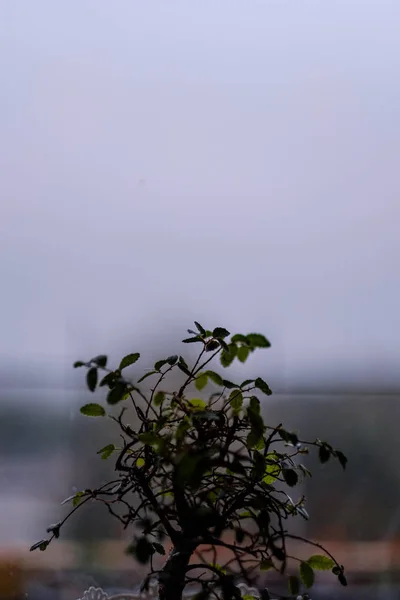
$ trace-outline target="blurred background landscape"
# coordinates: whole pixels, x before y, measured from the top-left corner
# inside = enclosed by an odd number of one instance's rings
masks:
[[[273,347],[250,360],[242,372],[264,376],[275,393],[262,407],[268,422],[280,421],[310,437],[325,437],[350,457],[346,474],[330,463],[322,468],[311,456],[307,462],[315,473],[305,492],[311,517],[303,532],[332,546],[349,572],[350,588],[338,589],[321,577],[312,598],[397,598],[400,572],[400,478],[398,466],[400,409],[399,260],[400,52],[398,30],[400,3],[391,0],[324,3],[316,0],[268,2],[210,1],[201,2],[77,1],[0,2],[0,307],[0,598],[74,600],[92,583],[116,590],[136,586],[143,574],[124,553],[120,530],[101,512],[82,512],[63,538],[42,554],[27,551],[63,513],[62,499],[107,477],[107,466],[91,451],[95,441],[100,449],[115,433],[79,415],[79,407],[91,397],[71,363],[105,352],[114,363],[127,352],[142,352],[139,370],[150,368],[156,359],[180,350],[180,341],[195,318],[208,327],[223,326],[234,332],[260,331],[270,339]]]

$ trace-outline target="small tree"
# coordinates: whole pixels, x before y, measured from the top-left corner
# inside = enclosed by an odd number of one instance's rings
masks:
[[[219,591],[224,600],[240,599],[241,595],[237,584],[240,579],[253,586],[261,571],[273,570],[287,575],[289,562],[299,562],[299,576],[291,573],[288,578],[289,594],[298,595],[302,585],[309,589],[314,583],[314,569],[332,570],[342,585],[346,585],[344,569],[329,552],[319,544],[290,533],[287,523],[293,516],[308,519],[304,496],[294,502],[286,491],[311,474],[298,460],[312,447],[316,447],[322,464],[334,456],[345,468],[347,459],[341,452],[321,440],[306,442],[280,424],[276,426],[264,423],[257,394],[271,395],[271,389],[262,378],[248,379],[239,384],[226,379],[208,367],[218,355],[223,368],[229,367],[236,358],[243,363],[256,348],[269,348],[269,341],[261,334],[233,335],[220,326],[209,332],[196,322],[196,331],[188,330],[191,337],[182,341],[186,344],[199,343],[200,351],[193,365],[189,366],[182,356],[174,355],[159,361],[134,384],[123,376],[124,370],[139,360],[139,352],[125,356],[116,370],[107,369],[107,356],[97,356],[86,363],[77,361],[74,366],[87,368],[86,383],[93,393],[98,386],[108,388],[107,403],[110,407],[124,404],[118,415],[108,415],[119,427],[123,442],[119,448],[110,442],[98,452],[104,460],[114,456],[116,478],[97,489],[80,491],[64,502],[72,502],[72,509],[62,521],[48,528],[49,538],[34,545],[31,549],[45,550],[53,539],[57,537],[68,518],[91,500],[100,501],[125,528],[132,527],[132,540],[127,550],[139,563],[151,565],[142,587],[147,588],[151,578],[157,576],[160,600],[180,600],[186,584],[197,584],[202,600]],[[315,554],[306,561],[291,556],[287,547],[292,539],[318,548],[324,554]],[[169,373],[178,369],[185,376],[182,385],[173,392],[165,388]],[[106,410],[100,404],[90,403],[80,408],[83,414],[92,417],[106,417]],[[199,391],[204,390],[210,381],[218,388],[206,400],[190,395],[191,384]],[[163,567],[157,570],[153,563],[155,554],[165,555],[164,541],[169,541],[171,549]],[[125,420],[127,402],[131,403],[139,423],[134,430]],[[148,395],[136,385],[148,378],[156,380]],[[216,562],[220,548],[229,553],[229,558],[223,565]],[[263,599],[269,598],[268,591],[263,590]],[[105,374],[98,384],[100,370]]]

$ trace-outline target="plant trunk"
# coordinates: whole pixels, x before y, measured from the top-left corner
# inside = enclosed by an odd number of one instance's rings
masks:
[[[188,566],[194,548],[190,547],[173,547],[162,571],[159,577],[159,600],[181,600],[185,584],[186,567]]]

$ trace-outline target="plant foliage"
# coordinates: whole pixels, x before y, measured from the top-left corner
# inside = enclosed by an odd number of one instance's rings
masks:
[[[257,348],[267,348],[271,345],[263,335],[255,333],[231,335],[225,328],[217,327],[211,332],[195,322],[196,330],[188,330],[189,336],[182,342],[199,346],[198,358],[190,366],[182,356],[174,355],[157,361],[152,369],[134,383],[123,376],[122,370],[138,361],[141,354],[133,353],[123,357],[117,370],[107,369],[107,357],[102,355],[87,362],[76,362],[75,367],[86,367],[87,387],[93,392],[99,387],[106,387],[108,411],[101,404],[90,403],[80,409],[83,414],[92,417],[108,417],[118,426],[123,442],[119,448],[110,442],[97,452],[103,460],[114,459],[116,478],[97,489],[80,491],[64,502],[72,502],[72,509],[62,521],[48,529],[50,536],[30,548],[44,550],[54,538],[58,538],[64,524],[70,516],[90,501],[95,500],[105,505],[110,514],[131,530],[132,540],[127,550],[140,564],[149,564],[149,575],[144,585],[157,575],[161,600],[179,600],[186,585],[194,582],[201,587],[200,598],[205,599],[218,589],[224,600],[241,597],[238,581],[254,584],[261,571],[273,570],[287,576],[289,593],[295,595],[314,584],[315,570],[331,570],[341,584],[346,585],[344,569],[328,551],[317,543],[290,533],[290,520],[297,517],[308,519],[304,496],[294,501],[288,493],[310,474],[300,460],[314,447],[322,464],[334,457],[344,469],[347,461],[344,454],[321,440],[305,441],[279,424],[275,426],[265,422],[261,410],[262,398],[272,394],[269,384],[260,377],[239,382],[230,381],[208,367],[216,359],[224,369],[236,359],[243,363]],[[323,554],[315,554],[305,561],[289,555],[288,546],[293,539],[316,548]],[[172,370],[180,373],[183,382],[177,390],[167,391],[166,382]],[[154,554],[164,555],[167,540],[173,547],[161,570],[156,570],[153,564]],[[134,430],[126,421],[127,404],[132,406],[139,423]],[[153,382],[147,395],[137,384],[148,378]],[[229,557],[223,564],[217,563],[218,552],[222,547]],[[204,398],[197,397],[211,385],[210,394]],[[293,561],[297,566],[297,573],[292,572]],[[114,405],[122,405],[117,415]],[[265,589],[262,597],[270,597]]]

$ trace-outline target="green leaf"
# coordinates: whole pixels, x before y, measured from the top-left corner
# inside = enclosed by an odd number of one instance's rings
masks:
[[[138,383],[142,382],[143,381],[148,377],[155,374],[158,374],[158,371],[156,370],[152,370],[143,375],[138,381]]]
[[[94,363],[99,367],[105,368],[107,363],[107,356],[105,355],[100,355],[93,358],[92,358],[90,362],[93,363]]]
[[[296,595],[299,593],[300,589],[300,582],[297,576],[291,575],[288,579],[288,589],[290,594],[292,595]]]
[[[159,371],[166,363],[167,365],[167,360],[165,359],[157,361],[154,365],[154,369],[157,371]]]
[[[231,343],[228,347],[228,351],[224,350],[221,352],[220,359],[221,365],[225,368],[229,367],[231,365],[237,354],[237,347],[235,344]]]
[[[336,451],[336,457],[338,458],[339,462],[343,469],[345,469],[348,461],[347,457],[340,451]]]
[[[154,365],[154,370],[159,371],[163,366],[167,364],[171,366],[173,366],[177,363],[178,359],[178,355],[174,355],[170,356],[165,359],[157,361]]]
[[[260,403],[259,399],[255,396],[252,396],[250,399],[249,406],[249,410],[258,415],[260,414]]]
[[[101,454],[101,458],[104,460],[105,460],[110,457],[112,453],[116,450],[116,448],[114,444],[109,444],[107,445],[97,452],[97,454]]]
[[[279,472],[277,468],[275,468],[272,474],[268,475],[267,475],[263,478],[263,482],[268,485],[272,485],[276,480],[279,475],[280,471]]]
[[[300,567],[300,577],[302,582],[307,588],[311,588],[313,586],[314,580],[314,572],[311,566],[306,562],[301,562]]]
[[[119,370],[121,370],[137,362],[140,357],[140,353],[132,353],[127,355],[122,359],[120,363]]]
[[[223,378],[217,373],[213,371],[209,370],[204,373],[211,381],[217,385],[222,386],[223,386]]]
[[[298,437],[296,433],[288,431],[280,427],[278,431],[278,433],[282,440],[286,442],[288,444],[292,446],[296,447],[298,443]]]
[[[137,561],[141,564],[146,564],[149,560],[151,556],[155,553],[155,550],[152,543],[149,542],[146,537],[141,537],[127,548],[127,553],[134,555]]]
[[[194,336],[196,337],[186,338],[183,340],[181,341],[184,343],[192,343],[201,342],[202,340],[203,339],[199,336]]]
[[[193,408],[203,410],[207,408],[207,403],[203,400],[198,398],[194,398],[189,400],[189,403]]]
[[[315,570],[322,570],[320,571],[331,570],[335,566],[335,562],[330,558],[324,555],[312,555],[306,562]]]
[[[217,338],[221,338],[223,339],[231,334],[230,333],[230,332],[226,330],[227,329],[220,327],[218,327],[213,330],[213,337]]]
[[[168,357],[167,356],[166,362],[171,366],[175,365],[177,363],[178,359],[178,355],[172,355]]]
[[[96,388],[98,376],[98,373],[97,368],[93,367],[88,370],[86,379],[87,381],[87,385],[90,391],[94,392]]]
[[[158,554],[165,555],[165,553],[166,553],[163,545],[159,543],[155,542],[152,543],[153,547]]]
[[[247,436],[246,441],[246,445],[248,449],[251,449],[256,447],[262,438],[262,434],[261,434],[257,431],[252,429]]]
[[[139,457],[136,461],[136,467],[140,468],[144,466],[145,464],[145,459],[141,457]]]
[[[116,375],[114,372],[111,372],[109,373],[103,377],[99,384],[99,387],[103,387],[107,385],[110,389],[115,383]]]
[[[254,445],[254,449],[259,450],[263,450],[265,447],[265,441],[262,434],[260,436],[257,443]]]
[[[263,478],[263,482],[269,485],[273,484],[279,476],[281,472],[281,466],[277,463],[278,456],[273,452],[268,454],[267,454],[266,458],[267,462],[265,469],[265,477]]]
[[[270,342],[261,334],[253,333],[246,335],[246,337],[250,345],[256,348],[267,348],[271,346]]]
[[[299,445],[298,437],[296,433],[292,432],[288,433],[288,438],[287,443],[292,446],[294,447],[298,447]]]
[[[39,549],[41,551],[45,551],[47,548],[50,542],[49,540],[41,540],[30,547],[30,551],[34,551],[37,549]]]
[[[83,415],[88,416],[94,417],[103,416],[106,414],[104,409],[101,405],[94,403],[90,403],[85,405],[80,408],[80,411]]]
[[[198,375],[195,381],[195,386],[198,391],[200,391],[206,386],[208,382],[208,378],[207,373],[200,373],[202,374]]]
[[[181,356],[180,359],[177,365],[180,370],[188,376],[191,376],[192,374],[184,361]]]
[[[217,338],[220,345],[222,349],[226,351],[227,352],[229,352],[229,347],[225,340],[224,340],[221,338]]]
[[[178,442],[184,439],[185,435],[188,430],[190,426],[189,422],[185,420],[184,420],[179,423],[175,433],[175,437]]]
[[[211,340],[206,344],[205,349],[208,352],[213,351],[219,348],[220,346],[219,342],[215,340]]]
[[[329,461],[331,454],[331,453],[328,447],[324,445],[323,445],[319,447],[319,459],[321,463],[325,463]]]
[[[185,360],[182,356],[179,356],[179,363],[188,369],[189,369],[189,368]]]
[[[240,387],[236,384],[228,380],[224,379],[223,380],[222,382],[225,388],[230,389],[238,388]]]
[[[196,327],[200,333],[200,334],[204,336],[206,334],[206,330],[196,321],[194,321],[194,323]]]
[[[155,395],[153,401],[154,405],[158,407],[159,406],[161,406],[165,399],[165,392],[161,391],[158,391]]]
[[[263,436],[265,426],[262,418],[261,415],[255,412],[249,407],[247,409],[247,417],[250,423],[251,427],[251,429],[255,431],[259,436]]]
[[[79,368],[86,365],[87,364],[81,361],[76,361],[73,365],[74,368]]]
[[[107,395],[107,403],[111,405],[114,405],[123,400],[127,389],[127,387],[125,383],[117,383],[115,387],[110,390]]]
[[[261,378],[257,378],[255,381],[255,384],[256,388],[260,389],[261,391],[267,395],[271,395],[273,393],[272,392],[267,383]]]
[[[291,469],[282,469],[282,474],[286,483],[291,487],[294,487],[298,482],[298,476],[295,470]]]
[[[240,362],[245,363],[249,355],[250,351],[248,347],[244,346],[241,347],[237,349],[237,356]]]
[[[73,507],[75,507],[79,505],[82,499],[86,494],[85,493],[85,492],[80,491],[82,492],[77,492],[74,496],[72,502]]]
[[[232,391],[229,397],[229,402],[234,414],[238,414],[243,404],[243,396],[241,392],[237,390],[233,390],[235,391]]]

